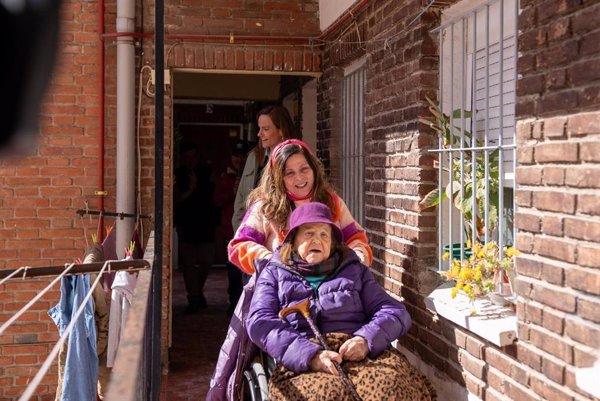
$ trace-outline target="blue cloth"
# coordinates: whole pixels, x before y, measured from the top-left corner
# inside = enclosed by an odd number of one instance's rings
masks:
[[[96,330],[94,318],[94,305],[91,297],[87,303],[82,314],[76,322],[67,340],[68,347],[64,370],[64,374],[61,401],[96,401],[99,362],[96,351]],[[47,312],[57,326],[61,337],[83,300],[90,290],[90,283],[89,274],[81,275],[66,276],[61,279],[61,297],[59,303]]]

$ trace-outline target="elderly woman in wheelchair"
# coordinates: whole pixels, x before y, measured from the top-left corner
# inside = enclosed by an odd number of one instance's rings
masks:
[[[386,293],[352,250],[343,244],[341,230],[333,223],[329,209],[321,203],[311,202],[297,207],[290,216],[289,230],[282,244],[257,280],[246,323],[250,339],[277,362],[268,384],[269,397],[272,401],[309,400],[353,401],[410,400],[432,400],[436,398],[435,391],[426,378],[416,371],[390,343],[407,332],[412,322],[404,306]]]

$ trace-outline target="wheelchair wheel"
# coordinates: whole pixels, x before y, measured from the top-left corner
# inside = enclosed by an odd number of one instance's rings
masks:
[[[267,375],[261,363],[257,362],[253,362],[248,369],[243,372],[244,378],[245,379],[242,388],[242,401],[269,401],[268,390],[268,380]]]
[[[258,389],[258,383],[256,379],[252,370],[245,370],[243,373],[245,379],[242,388],[242,401],[261,401],[259,397],[260,397],[260,392]]]
[[[262,401],[269,401],[268,388],[268,379],[267,374],[264,369],[262,365],[258,362],[252,362],[251,368],[253,372],[257,382],[257,391],[260,397],[259,400]]]

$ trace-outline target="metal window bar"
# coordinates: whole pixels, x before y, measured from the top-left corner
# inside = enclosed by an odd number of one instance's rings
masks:
[[[461,206],[458,210],[459,217],[464,217],[463,202],[466,185],[470,185],[472,197],[470,223],[470,238],[484,242],[495,239],[501,250],[506,244],[506,239],[511,233],[514,242],[515,234],[514,223],[510,234],[506,232],[510,212],[514,217],[515,203],[514,195],[511,202],[512,212],[504,209],[505,203],[506,168],[516,171],[514,135],[515,122],[511,126],[506,119],[514,115],[514,85],[516,78],[516,37],[518,22],[518,0],[514,0],[514,26],[506,26],[510,32],[505,36],[506,13],[505,8],[509,0],[491,0],[447,21],[432,31],[439,32],[440,54],[439,104],[441,109],[448,117],[451,134],[460,138],[460,143],[456,148],[451,139],[444,149],[442,137],[438,141],[438,149],[430,151],[438,153],[438,190],[442,193],[445,189],[444,180],[446,176],[444,172],[446,160],[448,164],[448,188],[452,198],[456,178],[453,173],[455,167],[459,168],[459,196]],[[450,200],[446,217],[440,204],[438,216],[439,234],[439,255],[438,270],[445,270],[442,260],[444,240],[448,241],[450,253],[452,249],[454,230],[454,201]],[[477,167],[483,168],[484,189],[483,202],[477,200]],[[465,250],[465,218],[459,218],[460,254],[462,260]],[[499,153],[494,157],[498,170],[497,184],[489,180],[496,180],[491,174],[490,156],[494,152]],[[490,23],[498,23],[499,36],[491,42]],[[513,45],[513,55],[505,59],[504,52]],[[492,217],[490,206],[495,207],[495,221],[489,221]],[[498,87],[498,93],[490,94],[492,85]],[[470,64],[468,47],[469,39],[472,46]],[[460,104],[460,113],[455,113],[455,103]],[[477,69],[482,57],[484,64],[483,69]],[[497,186],[492,197],[490,190],[491,185]],[[485,39],[478,41],[478,34],[484,34]],[[514,74],[513,79],[506,73],[512,69]],[[478,101],[484,105],[483,109],[477,109]],[[466,115],[467,103],[472,114]],[[466,135],[468,126],[470,130],[470,140]],[[493,64],[491,57],[492,46],[494,50]],[[495,12],[493,19],[490,14],[493,7]],[[490,100],[498,105],[491,107]],[[461,38],[454,38],[458,31]],[[507,157],[513,163],[505,163]],[[505,102],[506,93],[510,103]],[[455,76],[458,70],[462,76]],[[492,107],[497,111],[491,114]],[[480,227],[478,219],[483,220]],[[465,99],[468,93],[471,99]],[[451,257],[447,267],[451,266]],[[483,235],[478,234],[483,228]]]
[[[363,66],[343,78],[342,145],[341,163],[342,189],[343,199],[359,224],[364,225],[364,155],[363,151],[364,135],[364,102],[365,68]]]

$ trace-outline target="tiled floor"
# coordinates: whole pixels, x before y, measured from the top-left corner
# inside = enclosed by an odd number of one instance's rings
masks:
[[[170,357],[169,374],[162,377],[162,384],[161,401],[199,401],[204,400],[220,348],[226,332],[229,320],[226,316],[226,310],[228,306],[227,289],[227,270],[223,268],[212,268],[205,287],[205,294],[208,304],[208,309],[201,309],[197,314],[187,315],[183,313],[187,303],[182,273],[178,271],[174,273],[173,292],[173,329],[172,346],[170,350]]]

